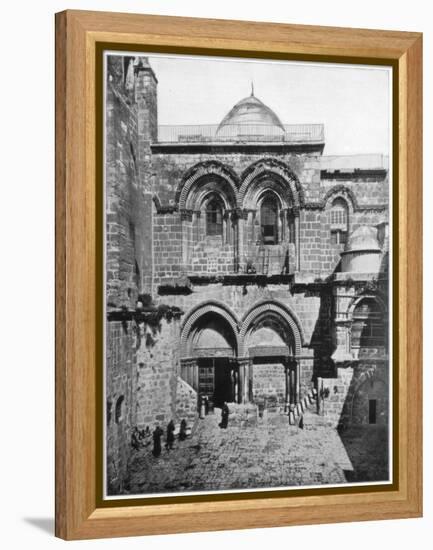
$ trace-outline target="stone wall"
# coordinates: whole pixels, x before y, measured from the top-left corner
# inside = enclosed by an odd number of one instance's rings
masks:
[[[158,280],[185,272],[209,273],[215,270],[208,265],[207,254],[211,266],[214,247],[203,238],[205,231],[202,222],[180,220],[180,213],[176,212],[182,183],[192,168],[200,163],[212,161],[221,164],[237,181],[236,185],[240,186],[246,170],[259,161],[269,159],[283,162],[300,183],[302,200],[299,215],[299,237],[296,244],[299,248],[300,270],[326,276],[337,268],[345,244],[333,244],[331,240],[330,209],[335,198],[343,197],[348,207],[348,234],[362,225],[375,225],[388,221],[388,178],[382,174],[373,176],[357,172],[357,176],[343,178],[328,176],[321,181],[320,156],[315,153],[220,153],[216,151],[208,154],[188,152],[170,153],[154,152],[152,156],[152,168],[156,174],[153,190],[159,204],[172,209],[173,213],[155,218],[156,227],[167,226],[165,230],[170,236],[162,235],[162,242],[158,244],[156,276]],[[229,248],[223,243],[225,250],[217,267],[221,273],[234,272],[239,265],[244,268],[245,258],[254,252],[257,231],[254,227],[254,214],[245,212],[245,218],[237,222],[239,235],[231,234]],[[164,240],[168,240],[167,246],[172,253],[172,264],[159,259],[164,251]],[[299,270],[294,256],[289,264],[291,271]],[[289,230],[287,226],[285,238],[288,246]],[[185,262],[185,249],[190,251]],[[239,257],[232,260],[232,252]],[[271,271],[278,272],[278,266]]]
[[[106,414],[106,430],[107,476],[107,490],[109,494],[117,494],[127,489],[129,481],[128,470],[130,451],[131,430],[136,423],[135,408],[135,364],[134,341],[132,323],[110,322],[106,326],[106,402],[105,406]]]
[[[176,420],[179,424],[182,420],[186,420],[188,427],[192,427],[197,417],[197,409],[198,405],[197,398],[197,392],[185,381],[179,377],[177,379],[176,401],[175,414]]]
[[[264,406],[268,409],[277,409],[284,410],[286,386],[285,369],[284,365],[279,362],[272,363],[255,360],[252,369],[252,389],[253,401]]]
[[[132,57],[107,56],[106,102],[106,183],[105,187],[106,237],[106,306],[108,317],[106,325],[106,419],[107,491],[110,495],[128,491],[131,432],[138,422],[137,397],[137,346],[135,321],[130,320],[119,321],[110,319],[109,314],[114,311],[134,309],[140,293],[152,291],[153,254],[152,249],[152,195],[149,191],[150,145],[156,135],[156,84],[144,58],[139,58],[136,67]],[[148,93],[153,102],[142,97]]]
[[[381,361],[377,363],[361,363],[345,368],[337,368],[336,377],[320,378],[318,391],[324,389],[324,396],[319,410],[335,427],[344,428],[350,425],[367,425],[369,421],[369,399],[375,399],[377,403],[377,417],[376,424],[383,425],[388,425],[389,391],[389,370],[386,362]]]
[[[147,152],[150,144],[149,128],[143,128],[143,113],[139,103],[131,100],[137,90],[133,89],[124,75],[126,64],[120,56],[109,56],[107,60],[106,131],[106,269],[107,301],[108,307],[134,306],[138,293],[151,290],[152,268],[152,228],[152,197],[147,183],[150,164],[149,156],[146,152],[144,137],[147,137]]]
[[[163,319],[156,325],[141,325],[139,338],[137,344],[136,360],[137,364],[135,394],[136,392],[136,423],[140,430],[149,427],[152,431],[157,424],[165,428],[166,424],[176,416],[176,399],[177,381],[180,370],[179,347],[179,320],[173,319],[169,321]]]

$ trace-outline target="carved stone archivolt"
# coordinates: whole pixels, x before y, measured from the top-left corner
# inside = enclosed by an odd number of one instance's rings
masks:
[[[301,356],[301,350],[304,340],[304,333],[300,322],[295,313],[290,310],[284,305],[275,301],[260,302],[253,307],[246,313],[241,322],[237,317],[228,307],[221,303],[213,302],[206,303],[196,307],[187,315],[181,328],[181,356],[188,357],[189,343],[194,327],[201,317],[209,313],[213,313],[221,318],[228,324],[232,331],[232,335],[237,347],[237,357],[249,362],[247,355],[249,349],[245,349],[245,340],[248,333],[256,320],[267,315],[276,315],[283,325],[287,327],[294,344],[294,356]]]

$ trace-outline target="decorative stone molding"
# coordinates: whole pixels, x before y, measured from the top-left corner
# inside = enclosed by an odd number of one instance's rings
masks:
[[[180,214],[182,222],[183,221],[192,221],[193,211],[194,210],[188,209],[180,209]]]
[[[354,212],[382,212],[388,209],[388,204],[367,204],[363,205],[358,203],[356,196],[350,188],[345,185],[340,184],[329,189],[323,198],[317,202],[313,201],[303,203],[303,208],[307,210],[324,210],[331,199],[342,198],[346,200],[353,211]]]
[[[231,189],[234,197],[236,198],[238,194],[239,179],[235,172],[230,168],[217,161],[206,161],[197,164],[187,171],[179,185],[176,194],[176,203],[179,207],[179,209],[185,209],[186,207],[188,197],[195,184],[202,178],[206,176],[216,176],[226,182]]]
[[[201,304],[191,311],[187,318],[185,320],[181,328],[180,349],[181,347],[181,357],[186,357],[188,353],[188,343],[193,325],[199,318],[208,313],[211,312],[216,314],[223,318],[229,325],[232,329],[238,352],[240,348],[239,337],[239,324],[237,319],[233,312],[232,312],[224,305],[217,302],[211,302],[209,303]]]
[[[300,321],[294,312],[290,310],[284,305],[274,301],[267,301],[255,305],[244,317],[242,323],[240,334],[240,341],[242,348],[239,353],[239,356],[245,355],[249,351],[245,349],[245,339],[247,332],[255,319],[267,312],[273,312],[280,316],[290,328],[294,338],[295,344],[295,354],[296,356],[300,355],[302,345],[305,339]]]
[[[359,208],[356,196],[351,189],[344,185],[337,185],[328,190],[323,199],[323,204],[325,208],[329,203],[338,198],[343,198],[354,211]]]
[[[248,189],[253,182],[259,178],[267,176],[280,182],[284,182],[284,186],[290,190],[291,200],[287,200],[287,206],[293,204],[298,207],[303,204],[304,200],[303,190],[297,178],[285,163],[272,158],[264,158],[249,166],[242,174],[241,179],[241,184],[239,190],[239,204],[243,206]]]

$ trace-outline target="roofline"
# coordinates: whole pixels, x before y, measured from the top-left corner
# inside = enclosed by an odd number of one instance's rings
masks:
[[[177,142],[155,142],[151,144],[151,149],[152,153],[180,154],[193,152],[198,153],[206,153],[243,152],[252,152],[256,151],[261,152],[265,151],[274,152],[278,152],[282,151],[289,152],[316,152],[322,155],[325,145],[325,141],[310,142],[259,142],[255,141],[245,142],[209,142],[203,143],[191,142],[189,143],[185,142],[181,143]]]

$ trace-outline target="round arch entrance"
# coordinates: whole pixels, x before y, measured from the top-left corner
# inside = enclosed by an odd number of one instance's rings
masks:
[[[239,371],[236,359],[238,351],[237,330],[236,322],[227,311],[214,306],[208,306],[198,311],[192,317],[192,321],[185,324],[182,336],[182,353],[184,357],[182,364],[182,377],[197,391],[199,398],[205,397],[216,406],[220,407],[226,402],[236,402],[240,401],[239,380]]]
[[[243,345],[243,355],[248,358],[248,377],[250,389],[249,394],[249,399],[257,403],[263,402],[265,408],[270,410],[274,408],[287,410],[299,401],[299,388],[300,378],[299,363],[297,359],[301,345],[301,335],[297,325],[297,321],[283,305],[273,302],[256,305],[246,316],[242,325],[241,334]]]

